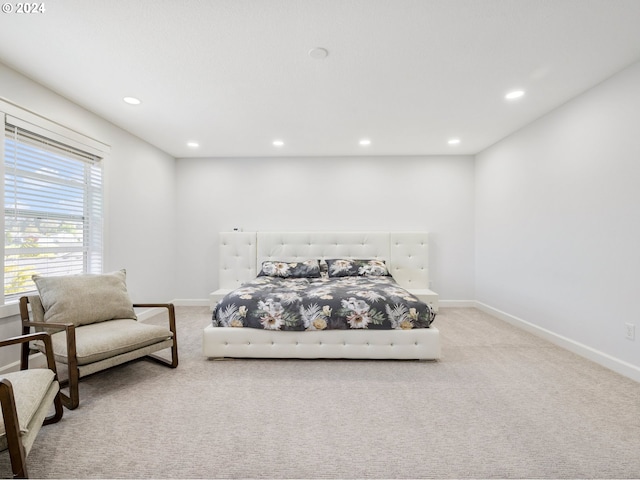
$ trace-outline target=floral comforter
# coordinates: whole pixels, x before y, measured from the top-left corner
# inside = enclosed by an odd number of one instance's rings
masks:
[[[375,329],[399,329],[428,328],[436,316],[432,308],[401,287],[389,276],[356,276],[332,278],[284,278],[260,276],[229,294],[218,303],[213,312],[213,325],[219,327],[246,327],[273,330]]]

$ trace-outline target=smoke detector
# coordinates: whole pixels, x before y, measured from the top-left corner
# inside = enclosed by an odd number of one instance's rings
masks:
[[[308,52],[309,56],[314,59],[319,60],[325,59],[328,55],[328,50],[324,48],[317,47],[312,49]]]

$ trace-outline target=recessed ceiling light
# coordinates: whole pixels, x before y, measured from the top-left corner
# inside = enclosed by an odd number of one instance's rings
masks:
[[[124,102],[125,102],[131,105],[137,105],[141,104],[141,100],[135,97],[129,97],[129,96],[123,98]]]
[[[458,138],[452,138],[448,140],[448,144],[451,145],[456,145],[460,144],[461,140]]]
[[[282,147],[284,144],[285,143],[281,140],[275,140],[271,143],[275,146],[278,147]]]
[[[308,53],[311,58],[319,60],[325,59],[328,55],[328,50],[324,48],[317,47],[310,50]]]
[[[187,141],[187,146],[191,148],[195,148],[199,147],[199,143],[194,141],[189,141],[188,143]]]
[[[525,93],[523,90],[515,90],[510,92],[505,95],[505,99],[510,100],[521,98]]]
[[[361,139],[359,142],[360,145],[363,146],[367,146],[371,144],[371,140],[369,139]]]

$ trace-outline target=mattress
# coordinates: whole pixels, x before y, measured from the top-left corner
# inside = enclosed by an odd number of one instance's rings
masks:
[[[349,275],[333,277],[325,276],[308,276],[296,278],[262,275],[226,295],[214,308],[211,324],[215,327],[242,327],[269,330],[296,331],[363,329],[402,330],[429,328],[437,314],[432,306],[420,300],[407,290],[399,286],[391,275]]]

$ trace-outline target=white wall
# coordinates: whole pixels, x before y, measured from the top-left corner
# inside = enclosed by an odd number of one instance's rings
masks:
[[[560,337],[571,339],[585,353],[640,379],[640,67],[638,63],[478,155],[476,169],[476,299],[484,304]],[[635,323],[637,329],[635,342],[625,339],[625,322]]]
[[[0,64],[0,97],[112,145],[105,167],[106,234],[105,270],[127,267],[133,300],[205,299],[217,286],[217,232],[237,227],[247,230],[306,230],[425,229],[431,232],[431,275],[434,288],[444,301],[477,300],[486,307],[594,350],[597,354],[640,370],[640,315],[636,306],[640,284],[640,226],[638,211],[640,204],[640,63],[633,66],[477,156],[407,157],[174,159],[159,150]],[[0,338],[18,332],[15,318],[0,319]],[[638,337],[635,342],[624,339],[624,322],[636,323]]]
[[[177,161],[178,223],[178,298],[207,298],[209,293],[217,288],[217,254],[218,232],[240,227],[246,231],[261,230],[426,230],[430,232],[430,270],[432,287],[445,300],[472,300],[474,296],[474,159],[470,156],[441,157],[243,158],[211,159],[181,159]]]
[[[110,145],[112,150],[104,165],[105,199],[105,247],[104,270],[109,271],[122,268],[127,268],[129,290],[134,301],[168,301],[174,299],[175,269],[175,160],[167,154],[12,70],[0,63],[0,97],[17,105]],[[0,339],[20,332],[17,317],[0,318]]]
[[[111,146],[111,152],[104,165],[105,199],[105,271],[126,268],[128,272],[128,284],[135,301],[172,300],[175,271],[175,159],[145,142],[12,70],[0,63],[0,96],[17,105],[105,143]]]

